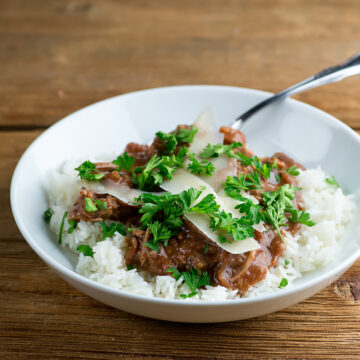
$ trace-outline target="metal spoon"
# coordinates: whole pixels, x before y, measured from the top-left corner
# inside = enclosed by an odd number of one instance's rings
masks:
[[[339,65],[327,68],[316,74],[284,90],[259,103],[247,111],[237,118],[235,123],[231,127],[234,129],[240,129],[243,123],[251,116],[269,104],[309,89],[330,83],[337,82],[354,75],[360,74],[360,52],[359,52],[343,63]]]

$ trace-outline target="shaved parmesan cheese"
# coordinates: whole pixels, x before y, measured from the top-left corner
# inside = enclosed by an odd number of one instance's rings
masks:
[[[222,157],[208,160],[214,164],[215,170],[211,176],[202,176],[201,178],[205,181],[212,187],[213,187],[215,191],[219,191],[222,187],[222,183],[225,182],[228,176],[237,176],[237,160],[234,158],[229,158],[221,156]]]
[[[205,147],[209,144],[214,145],[219,144],[223,144],[224,138],[224,134],[220,132],[216,125],[210,109],[208,109],[201,113],[193,125],[199,130],[195,136],[193,142],[189,148],[190,152],[195,153],[198,157]],[[236,159],[229,158],[221,156],[221,157],[208,160],[215,166],[215,170],[211,177],[207,176],[202,176],[201,178],[217,191],[221,188],[222,183],[226,180],[227,176],[235,176],[237,173],[237,164]]]
[[[238,209],[235,209],[235,207],[242,203],[226,195],[224,190],[222,188],[221,191],[217,193],[222,200],[227,208],[232,210],[233,212],[238,214]],[[266,229],[264,225],[264,222],[260,222],[259,224],[254,224],[252,227],[256,230],[260,232],[264,232]],[[251,199],[254,204],[258,204],[259,202],[255,197],[243,191],[241,195],[245,198]]]
[[[232,205],[227,204],[227,198],[218,195],[211,186],[198,177],[193,175],[182,169],[181,169],[176,172],[171,180],[164,181],[161,187],[165,190],[171,193],[179,193],[192,187],[203,191],[198,201],[199,201],[208,194],[214,195],[216,202],[220,205],[220,209],[233,214],[233,218],[237,218],[239,213],[235,211]],[[184,216],[189,220],[206,236],[220,247],[233,254],[237,254],[257,249],[261,247],[254,238],[250,238],[239,241],[234,241],[231,243],[221,243],[218,239],[218,234],[210,229],[209,224],[209,220],[206,214],[191,213]]]
[[[116,184],[112,182],[108,181],[104,181],[100,182],[82,182],[83,186],[89,190],[93,191],[97,193],[105,193],[113,196],[125,203],[130,205],[134,205],[134,199],[138,197],[142,194],[148,192],[141,190],[137,189],[133,189],[125,185]],[[160,195],[164,193],[161,192],[157,192],[156,195]]]
[[[203,112],[202,112],[194,123],[194,127],[198,129],[198,131],[195,136],[194,140],[189,149],[191,153],[192,152],[196,154],[200,154],[205,147],[209,144],[223,144],[224,138],[224,134],[219,132],[219,130],[215,123],[212,113],[210,109],[207,109]]]

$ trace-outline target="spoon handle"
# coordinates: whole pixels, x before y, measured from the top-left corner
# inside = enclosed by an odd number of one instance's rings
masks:
[[[330,83],[337,82],[354,75],[360,74],[360,52],[359,52],[343,63],[323,70],[316,74],[274,95],[254,106],[237,118],[235,123],[232,126],[233,129],[239,129],[243,123],[246,120],[255,113],[267,105],[277,101],[296,94],[306,90]]]

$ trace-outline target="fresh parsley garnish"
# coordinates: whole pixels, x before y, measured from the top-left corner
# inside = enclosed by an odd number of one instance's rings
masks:
[[[316,224],[310,220],[310,214],[300,210],[296,209],[296,208],[292,201],[295,197],[296,191],[300,189],[289,184],[285,184],[276,191],[268,192],[264,192],[262,195],[262,199],[265,209],[263,213],[266,222],[274,226],[282,240],[284,240],[282,235],[280,231],[280,226],[286,225],[286,220],[293,222],[298,222],[310,226],[312,226]]]
[[[60,245],[62,242],[62,238],[64,225],[65,219],[68,214],[68,211],[65,211],[62,218],[59,231],[58,242]]]
[[[282,180],[281,175],[279,172],[275,177],[278,183],[280,183]]]
[[[282,278],[282,279],[278,287],[281,288],[283,288],[287,286],[288,284],[288,280],[286,278]]]
[[[300,223],[306,225],[310,227],[315,225],[315,221],[314,223],[311,219],[310,221],[310,214],[305,212],[306,211],[298,210],[290,210],[291,216],[290,221]]]
[[[158,252],[159,248],[159,243],[160,241],[164,243],[164,246],[167,246],[169,238],[174,234],[170,230],[167,226],[163,224],[158,221],[156,221],[153,223],[148,225],[149,228],[152,235],[152,237],[144,244],[156,252]]]
[[[239,190],[246,190],[261,189],[262,187],[260,182],[260,178],[259,173],[255,172],[253,173],[248,173],[244,175],[240,173],[238,176],[234,176],[232,177],[228,176],[224,185],[224,189],[228,196],[233,197],[231,194],[239,194]]]
[[[117,232],[124,236],[126,235],[126,228],[121,223],[115,222],[108,225],[103,221],[101,223],[100,221],[101,228],[102,226],[103,234],[101,240],[102,241],[109,237],[111,237]]]
[[[335,186],[337,188],[341,187],[340,186],[338,182],[335,177],[335,176],[330,177],[332,178],[325,178],[325,181],[329,184]]]
[[[220,155],[224,155],[232,158],[236,158],[237,157],[233,150],[235,148],[242,146],[242,142],[234,142],[234,143],[227,145],[218,144],[212,145],[213,144],[208,144],[200,154],[200,158],[204,159],[215,158],[219,157]]]
[[[287,259],[285,259],[285,264],[286,266],[290,264],[290,261]]]
[[[164,180],[166,178],[171,179],[174,171],[183,166],[184,157],[187,151],[185,147],[182,147],[177,155],[165,156],[159,157],[155,154],[149,161],[145,166],[135,168],[132,173],[132,179],[135,185],[140,189],[148,190],[152,190],[154,186],[160,185]]]
[[[134,163],[135,159],[135,158],[131,156],[130,157],[126,151],[123,155],[118,156],[116,160],[112,161],[112,163],[118,166],[117,171],[126,170],[126,171],[130,171]]]
[[[237,200],[241,201],[242,203],[236,206],[235,208],[239,210],[240,213],[244,214],[245,217],[248,221],[249,225],[259,224],[261,221],[265,221],[264,215],[262,213],[263,208],[262,206],[258,204],[254,204],[254,202],[250,199],[243,197],[237,197]]]
[[[91,199],[87,197],[85,197],[85,208],[84,206],[85,211],[89,212],[90,213],[96,212],[98,209],[96,205],[92,200],[93,199]]]
[[[260,205],[252,203],[254,202],[250,199],[246,198],[242,195],[242,191],[246,190],[259,188],[260,184],[259,175],[255,172],[251,178],[247,177],[241,174],[237,177],[228,177],[224,184],[224,188],[226,195],[235,199],[242,203],[236,206],[239,212],[244,214],[244,218],[242,221],[250,225],[258,224],[261,221],[266,221],[262,213],[263,207]]]
[[[49,224],[52,216],[53,216],[53,210],[50,208],[49,208],[43,213],[43,217],[45,221]]]
[[[127,265],[127,270],[131,270],[135,268],[135,266],[133,265]]]
[[[73,233],[74,230],[77,226],[77,222],[75,220],[69,219],[68,220],[69,227],[67,231],[69,234]]]
[[[140,222],[144,228],[156,225],[154,229],[160,235],[156,236],[166,245],[166,240],[179,231],[183,223],[182,216],[191,213],[204,213],[209,219],[209,225],[212,230],[220,232],[219,240],[223,242],[231,242],[226,236],[231,236],[231,240],[239,241],[254,235],[253,229],[251,226],[257,219],[260,215],[253,213],[252,218],[245,217],[237,218],[233,218],[232,214],[224,211],[220,211],[214,195],[208,194],[197,203],[195,203],[203,191],[191,188],[178,194],[171,194],[167,193],[160,195],[145,193],[140,195],[135,201],[142,205],[139,211],[142,215]],[[157,251],[158,249],[158,242],[150,240],[150,247]],[[161,224],[162,228],[160,229],[156,222],[162,220]]]
[[[295,193],[298,188],[285,184],[276,191],[268,192],[264,192],[262,195],[262,199],[265,206],[265,209],[263,213],[266,222],[272,225],[277,231],[282,240],[285,241],[280,231],[280,227],[286,224],[285,212],[290,210],[297,211],[292,201],[295,197]]]
[[[155,154],[144,167],[138,167],[134,169],[132,179],[134,183],[138,188],[143,189],[152,189],[156,185],[160,185],[163,181],[163,177],[158,171],[154,171],[158,165],[162,162],[162,158],[159,157]]]
[[[88,245],[80,245],[77,247],[77,251],[80,253],[82,253],[85,255],[83,256],[88,256],[93,257],[94,253],[92,248]]]
[[[224,211],[221,211],[214,214],[208,214],[210,218],[210,228],[214,231],[219,231],[231,236],[235,241],[243,240],[250,237],[254,237],[254,230],[248,222],[246,217],[237,218],[233,218],[232,214]],[[221,243],[230,242],[226,236],[220,234],[218,238]]]
[[[300,174],[300,173],[297,166],[293,166],[289,167],[287,171],[290,175],[297,176]]]
[[[273,168],[267,163],[262,163],[260,159],[257,157],[255,156],[251,158],[253,166],[254,166],[256,171],[260,173],[265,179],[269,179],[271,170]]]
[[[192,143],[194,138],[194,137],[198,131],[192,124],[189,129],[184,128],[182,129],[177,130],[176,134],[176,138],[178,142],[187,143]]]
[[[208,163],[206,160],[201,161],[201,162],[196,159],[195,154],[192,154],[189,156],[191,163],[188,164],[188,171],[189,169],[192,174],[200,175],[211,176],[215,169],[214,165],[209,161]]]
[[[235,153],[234,149],[243,145],[239,142],[235,142],[228,145],[216,144],[214,145],[208,144],[200,154],[201,159],[217,158],[221,155],[224,155],[230,158],[235,158],[240,161],[242,165],[248,166],[252,165],[257,172],[267,179],[270,177],[270,173],[272,169],[272,165],[267,163],[262,163],[260,159],[256,156],[251,157],[251,158],[245,155],[240,152]]]
[[[202,274],[201,269],[196,269],[190,265],[190,270],[183,272],[179,272],[176,268],[172,267],[167,270],[167,272],[171,273],[174,278],[178,281],[182,276],[184,281],[189,287],[191,292],[188,294],[181,294],[180,297],[184,298],[190,298],[198,294],[196,290],[206,285],[213,286],[210,281],[210,277],[206,271]]]
[[[106,210],[108,209],[107,202],[105,201],[103,201],[96,199],[94,201],[96,204],[98,209],[102,210]]]
[[[181,143],[192,143],[195,135],[199,129],[195,129],[192,125],[189,129],[180,129],[178,130],[174,133],[165,133],[160,131],[156,133],[156,136],[165,143],[165,147],[167,155],[168,154],[172,154],[175,150],[178,144]]]
[[[167,155],[168,154],[172,154],[175,150],[178,143],[177,139],[175,134],[160,132],[160,131],[156,133],[156,136],[166,144],[164,146],[166,150]]]
[[[97,169],[95,164],[88,160],[84,162],[78,167],[74,169],[80,173],[78,174],[82,180],[93,181],[98,181],[102,179],[105,175],[106,174],[100,173],[99,173]]]

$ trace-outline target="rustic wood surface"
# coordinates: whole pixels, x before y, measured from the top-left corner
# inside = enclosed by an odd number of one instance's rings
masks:
[[[277,91],[347,57],[360,50],[360,4],[359,0],[325,1],[302,0],[216,1],[166,0],[138,1],[92,0],[52,1],[0,0],[0,200],[0,359],[110,359],[114,358],[217,359],[360,359],[360,262],[353,266],[340,280],[308,300],[277,313],[245,321],[205,325],[169,323],[143,318],[113,309],[83,295],[56,276],[33,252],[19,233],[12,216],[9,201],[9,189],[12,172],[20,156],[29,144],[47,127],[73,111],[98,100],[138,89],[179,84],[223,84]],[[331,113],[355,129],[360,130],[359,77],[300,94],[297,98]]]

